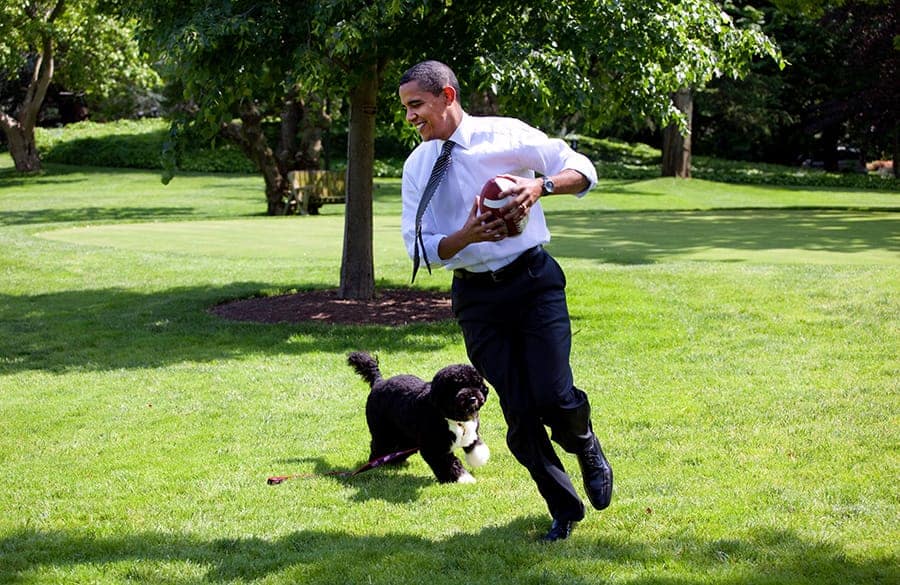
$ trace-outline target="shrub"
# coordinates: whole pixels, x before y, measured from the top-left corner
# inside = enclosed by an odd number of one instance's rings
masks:
[[[837,188],[853,190],[881,190],[900,191],[900,182],[892,177],[886,177],[873,173],[832,173],[821,170],[754,162],[750,163],[695,156],[692,160],[692,176],[717,182],[766,185]]]
[[[44,161],[85,166],[153,169],[162,169],[161,151],[168,134],[169,123],[161,119],[145,119],[141,120],[123,120],[102,124],[87,121],[51,129],[37,128],[37,145]],[[184,171],[254,173],[255,169],[250,161],[231,144],[222,144],[214,147],[187,147],[178,152],[179,169]]]
[[[829,173],[821,170],[754,162],[733,161],[693,155],[691,173],[696,178],[724,183],[837,188],[855,190],[879,190],[900,191],[900,181],[874,173]],[[570,135],[565,138],[577,146],[577,150],[593,160],[601,177],[611,179],[642,180],[660,177],[661,154],[659,150],[643,144],[631,144],[616,140]]]
[[[53,129],[40,128],[36,130],[37,147],[44,161],[76,165],[107,167],[125,167],[151,169],[161,168],[161,146],[166,134],[166,125],[164,121],[158,120],[133,121],[124,120],[116,122],[103,124],[88,122],[81,122]]]

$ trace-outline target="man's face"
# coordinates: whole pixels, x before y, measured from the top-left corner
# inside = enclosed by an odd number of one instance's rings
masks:
[[[455,128],[450,108],[456,97],[453,89],[449,87],[444,88],[441,94],[436,96],[429,92],[421,89],[417,81],[411,81],[400,86],[399,91],[399,96],[403,105],[406,109],[406,120],[415,126],[424,141],[436,139],[447,140],[452,134]]]

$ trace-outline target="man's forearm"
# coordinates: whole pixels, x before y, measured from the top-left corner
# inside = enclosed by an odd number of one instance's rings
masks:
[[[553,194],[576,194],[585,191],[590,185],[590,181],[579,171],[572,169],[565,169],[558,174],[550,176],[554,183],[555,189]]]

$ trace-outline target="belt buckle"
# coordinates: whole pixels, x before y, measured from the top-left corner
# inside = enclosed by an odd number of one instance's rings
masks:
[[[498,284],[502,282],[503,280],[502,272],[505,267],[495,271],[491,271],[487,274],[489,274],[493,283]]]

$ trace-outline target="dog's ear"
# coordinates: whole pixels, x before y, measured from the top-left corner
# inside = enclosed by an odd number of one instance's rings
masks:
[[[473,378],[473,382],[472,386],[480,387],[479,388],[485,398],[490,393],[483,375],[477,370],[474,367],[470,370]]]
[[[480,374],[476,374],[476,375],[471,386],[476,387],[481,391],[485,398],[489,393],[489,389],[484,378]]]

